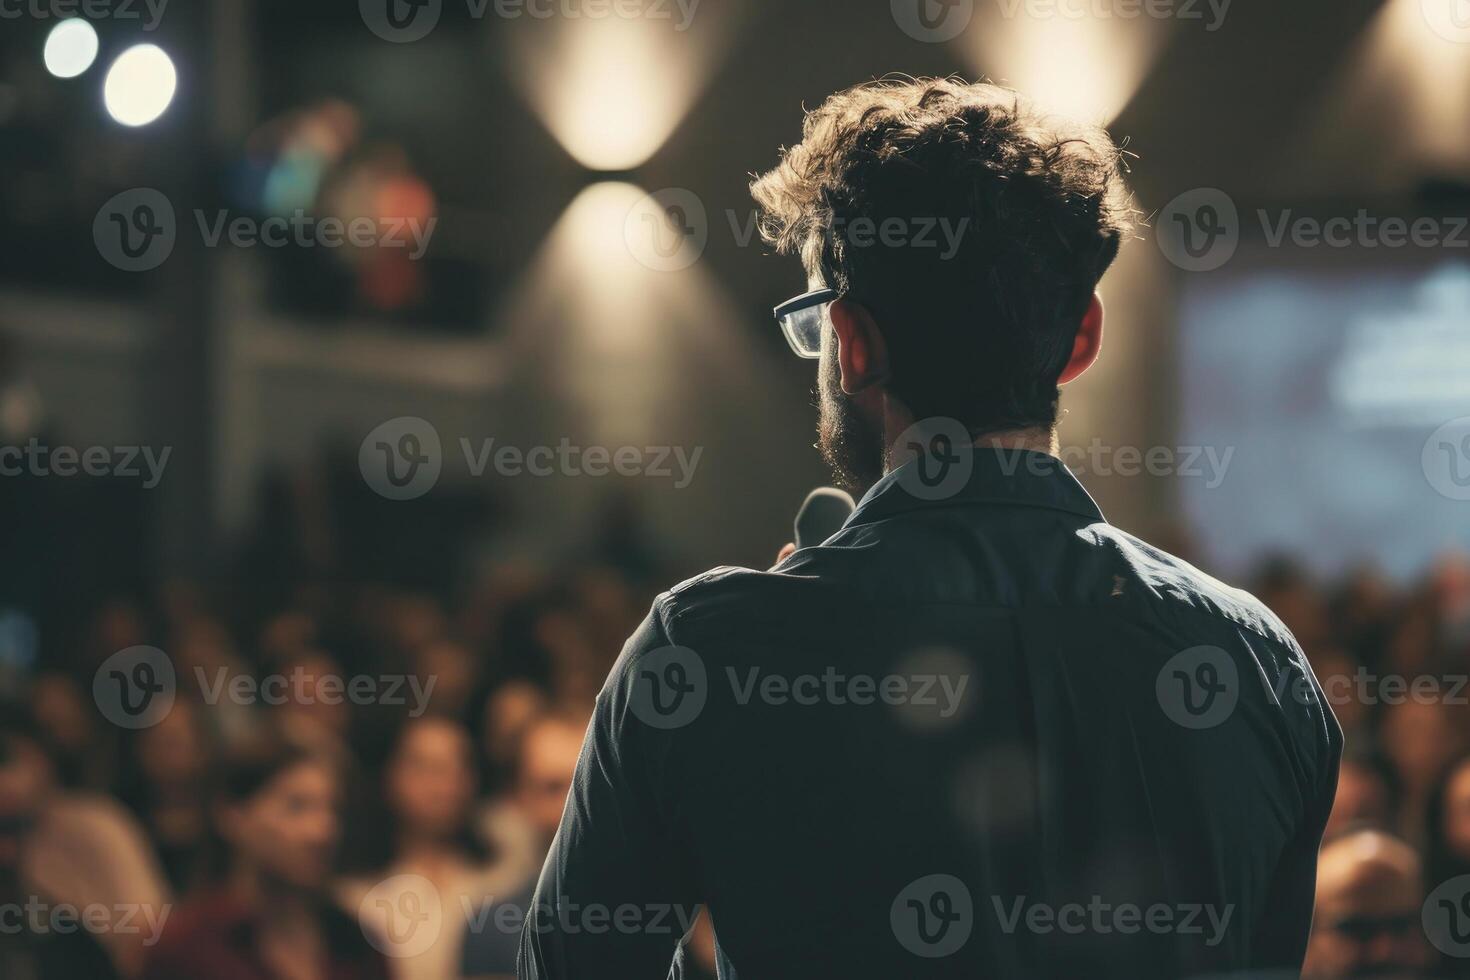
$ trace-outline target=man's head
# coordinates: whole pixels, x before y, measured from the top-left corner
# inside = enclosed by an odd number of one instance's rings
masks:
[[[1096,356],[1102,318],[1094,287],[1118,252],[1132,213],[1121,175],[1121,153],[1105,132],[1047,117],[1012,90],[950,79],[873,82],[838,93],[806,116],[802,143],[786,151],[780,165],[754,182],[751,192],[762,209],[761,234],[780,251],[801,255],[812,287],[829,287],[842,297],[830,305],[821,350],[822,448],[844,483],[861,490],[883,472],[886,432],[901,415],[913,420],[941,417],[960,421],[973,436],[1039,430],[1049,434],[1057,419],[1058,385],[1081,373]]]
[[[1324,845],[1320,854],[1316,890],[1316,909],[1303,974],[1314,979],[1411,975],[1430,964],[1430,952],[1421,927],[1421,908],[1424,898],[1420,858],[1411,847],[1399,839],[1376,830],[1364,829],[1344,834]]]

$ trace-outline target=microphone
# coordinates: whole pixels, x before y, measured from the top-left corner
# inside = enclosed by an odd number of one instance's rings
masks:
[[[818,487],[809,494],[801,505],[794,521],[795,543],[798,549],[819,545],[838,531],[855,509],[854,500],[847,492],[831,487]]]

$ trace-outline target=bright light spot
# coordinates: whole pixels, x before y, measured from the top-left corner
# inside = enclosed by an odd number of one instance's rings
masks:
[[[50,31],[45,42],[43,58],[48,71],[58,78],[71,78],[81,74],[89,68],[97,56],[99,44],[97,34],[89,21],[79,18],[62,20]]]
[[[130,126],[140,126],[154,121],[168,108],[176,89],[177,78],[174,66],[168,55],[156,45],[145,44],[132,47],[122,53],[109,68],[104,85],[104,101],[108,112],[117,122]]]
[[[703,9],[694,28],[685,32],[671,30],[665,21],[647,18],[562,19],[555,24],[534,22],[534,30],[510,34],[512,76],[547,127],[572,156],[589,169],[606,172],[630,170],[646,162],[670,136],[698,94],[706,77],[715,69],[732,30]]]
[[[1461,165],[1470,157],[1470,142],[1464,126],[1465,113],[1470,110],[1470,23],[1463,13],[1455,20],[1453,9],[1470,10],[1461,0],[1396,0],[1381,10],[1369,30],[1367,48],[1357,65],[1358,85],[1396,94],[1393,116],[1381,121],[1397,129],[1402,143],[1423,159],[1449,167]],[[1450,33],[1457,26],[1461,34]]]
[[[1047,110],[1083,123],[1108,125],[1133,97],[1162,46],[1167,30],[1160,23],[1056,17],[1001,18],[986,30],[971,32],[975,39],[969,52],[975,68],[996,82],[1014,88]]]

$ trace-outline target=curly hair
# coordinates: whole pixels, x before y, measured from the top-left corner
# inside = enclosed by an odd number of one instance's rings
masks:
[[[1059,392],[1056,384],[1095,286],[1130,232],[1134,211],[1122,177],[1125,156],[1104,131],[1047,116],[1015,91],[988,84],[931,78],[875,81],[838,92],[805,116],[803,142],[785,151],[777,168],[755,179],[750,190],[761,210],[759,228],[765,241],[781,253],[799,253],[809,274],[872,311],[890,349],[890,388],[918,418],[945,416],[963,421],[974,434],[1055,425]]]

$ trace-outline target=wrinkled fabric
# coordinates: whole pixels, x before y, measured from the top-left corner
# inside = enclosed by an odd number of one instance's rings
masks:
[[[879,481],[837,535],[767,571],[720,567],[664,593],[624,649],[599,697],[560,830],[543,870],[518,957],[521,978],[651,980],[681,973],[676,952],[698,905],[708,906],[719,942],[721,976],[751,980],[961,977],[1193,977],[1250,970],[1252,976],[1297,974],[1309,932],[1318,846],[1335,789],[1342,734],[1297,642],[1258,601],[1106,523],[1084,488],[1050,455],[975,449],[964,485],[937,498],[910,463]]]

